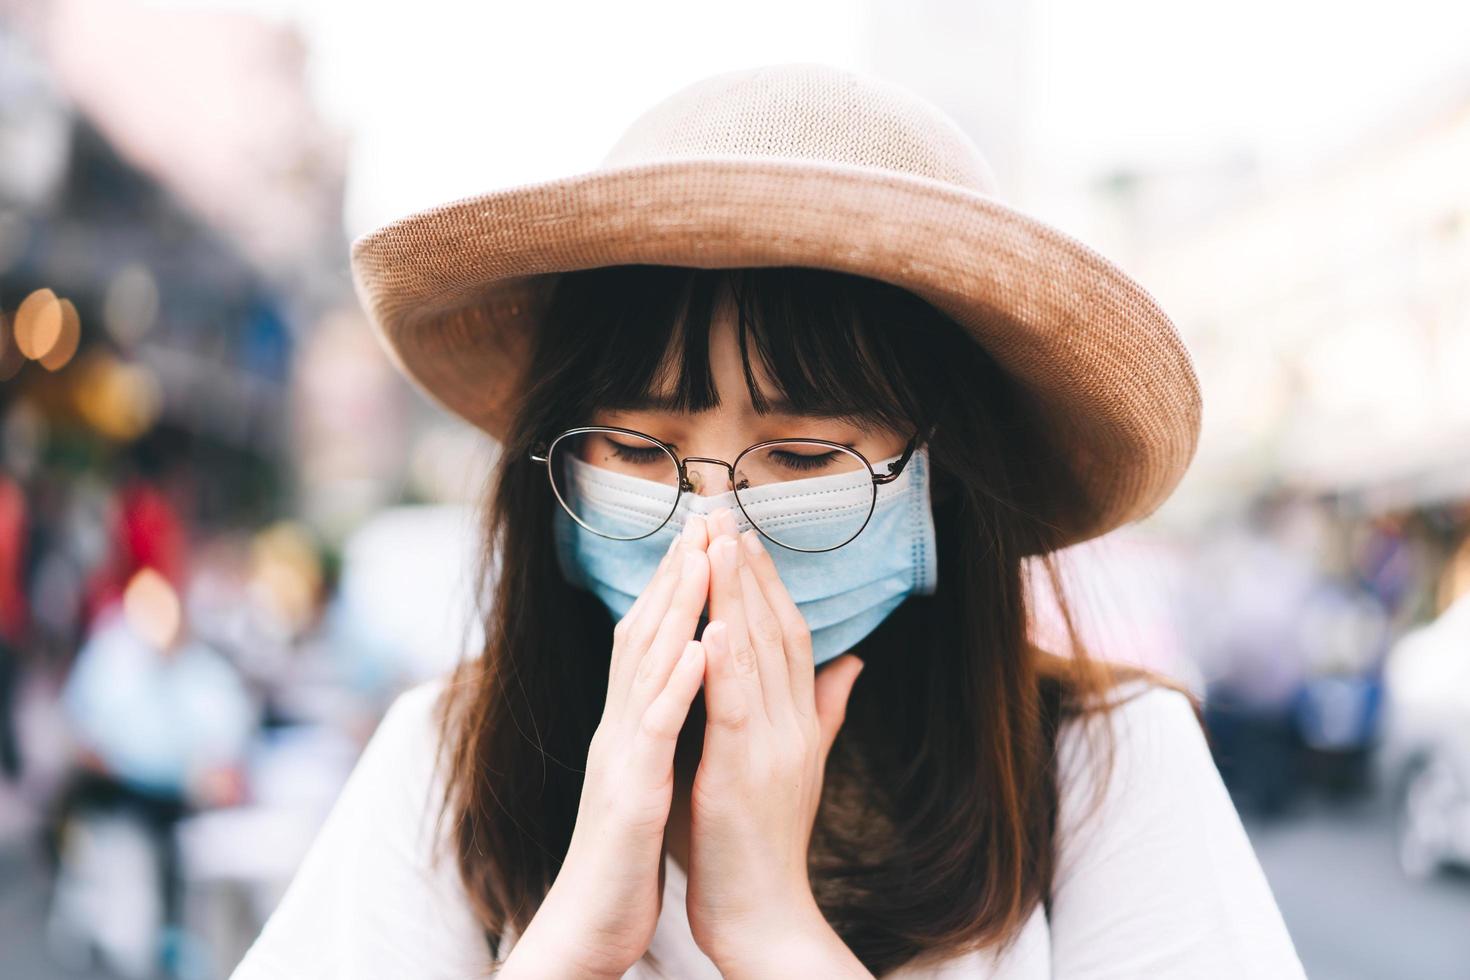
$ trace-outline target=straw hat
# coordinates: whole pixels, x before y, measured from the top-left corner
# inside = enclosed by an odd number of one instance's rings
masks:
[[[350,247],[354,288],[394,363],[432,400],[499,439],[508,427],[537,322],[558,272],[626,263],[719,267],[791,265],[820,267],[868,276],[911,290],[960,324],[1019,380],[1091,503],[1087,513],[1047,515],[1065,529],[1068,543],[1083,540],[1150,513],[1171,493],[1194,455],[1200,421],[1200,392],[1191,359],[1171,321],[1145,289],[1095,250],[1000,201],[991,169],[974,143],[939,109],[892,83],[818,64],[785,64],[719,74],[682,88],[635,119],[596,170],[495,190],[414,213],[356,238]]]

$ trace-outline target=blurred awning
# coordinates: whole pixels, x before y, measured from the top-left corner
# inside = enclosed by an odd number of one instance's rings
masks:
[[[1335,457],[1300,462],[1286,474],[1289,484],[1312,493],[1338,497],[1365,513],[1383,513],[1470,501],[1470,426],[1444,426],[1390,444],[1368,441],[1349,449],[1343,445]]]

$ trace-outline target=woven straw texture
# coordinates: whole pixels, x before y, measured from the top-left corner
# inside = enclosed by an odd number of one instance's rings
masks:
[[[786,64],[715,75],[684,88],[639,116],[594,171],[492,191],[411,214],[357,238],[350,249],[355,289],[387,353],[430,399],[499,439],[513,413],[536,324],[558,272],[632,262],[713,268],[782,265],[814,266],[869,276],[909,289],[964,326],[1020,382],[1056,451],[1068,462],[1090,501],[1085,513],[1047,515],[1076,543],[1151,513],[1174,489],[1194,454],[1200,425],[1200,392],[1191,358],[1171,321],[1142,287],[1094,249],[999,200],[991,169],[974,143],[944,113],[905,89],[874,78],[817,64]]]

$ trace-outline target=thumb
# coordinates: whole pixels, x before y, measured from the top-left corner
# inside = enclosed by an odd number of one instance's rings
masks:
[[[865,665],[861,659],[852,654],[843,654],[832,663],[816,673],[813,692],[820,733],[820,758],[824,761],[843,723],[847,705],[853,684]]]

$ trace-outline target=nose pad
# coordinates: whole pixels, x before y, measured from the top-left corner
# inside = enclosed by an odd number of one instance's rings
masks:
[[[727,469],[717,464],[694,461],[687,461],[685,467],[688,490],[701,496],[711,496],[723,493],[732,489]]]

